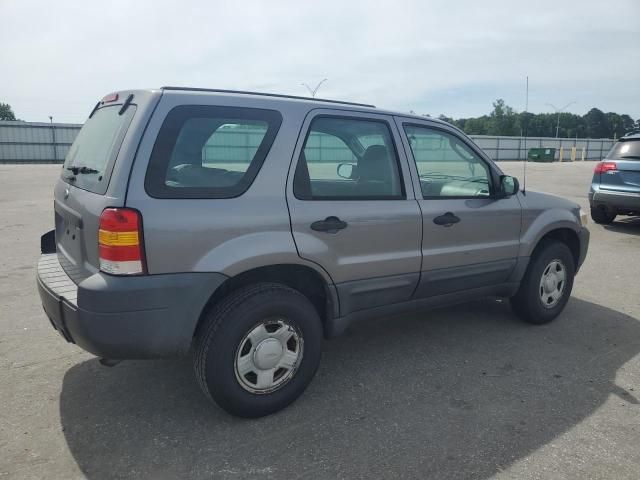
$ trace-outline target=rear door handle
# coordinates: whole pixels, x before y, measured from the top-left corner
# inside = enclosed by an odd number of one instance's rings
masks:
[[[316,221],[311,224],[311,229],[315,231],[320,231],[330,233],[336,233],[340,230],[344,229],[348,226],[347,222],[342,221],[338,217],[334,216],[330,216],[323,220]]]
[[[460,222],[460,218],[451,212],[446,212],[445,214],[438,216],[433,219],[433,223],[440,226],[449,227],[456,223]]]

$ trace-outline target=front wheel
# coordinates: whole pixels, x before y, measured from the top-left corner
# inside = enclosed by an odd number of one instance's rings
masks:
[[[574,260],[570,250],[567,245],[561,242],[549,240],[543,243],[536,249],[517,293],[511,300],[512,308],[521,318],[530,323],[537,324],[542,324],[550,322],[560,314],[566,305],[571,294],[575,272]]]
[[[315,374],[320,361],[322,334],[322,325],[316,310],[307,298],[297,291],[283,285],[270,283],[259,283],[232,292],[207,314],[202,328],[196,339],[194,354],[194,365],[197,378],[204,393],[229,413],[242,417],[259,417],[273,413],[287,406],[303,393]]]

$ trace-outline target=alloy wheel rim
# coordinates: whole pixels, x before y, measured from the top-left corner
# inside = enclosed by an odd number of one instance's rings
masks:
[[[282,318],[278,318],[262,321],[249,330],[240,342],[236,353],[234,365],[236,378],[243,389],[255,394],[271,393],[281,388],[291,380],[300,365],[303,354],[303,339],[300,330]]]

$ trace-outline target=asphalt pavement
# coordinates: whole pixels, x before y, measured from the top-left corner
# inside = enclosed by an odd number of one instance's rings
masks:
[[[0,479],[215,478],[326,478],[461,479],[465,478],[572,479],[598,478],[637,479],[640,473],[640,219],[621,218],[611,226],[590,225],[592,236],[588,258],[576,280],[573,296],[561,317],[547,326],[532,326],[515,319],[506,300],[491,299],[436,310],[361,322],[337,339],[325,342],[321,369],[304,395],[286,410],[260,420],[237,420],[208,401],[200,392],[188,359],[153,361],[125,361],[112,368],[102,367],[95,357],[64,341],[51,327],[42,310],[34,282],[40,235],[53,227],[52,187],[60,166],[0,165],[0,463]],[[526,187],[571,198],[585,207],[593,163],[528,164]],[[500,163],[503,170],[522,179],[523,163]]]

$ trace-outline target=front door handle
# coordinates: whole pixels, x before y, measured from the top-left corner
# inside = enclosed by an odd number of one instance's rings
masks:
[[[330,233],[336,233],[340,230],[344,229],[348,226],[347,222],[342,221],[338,217],[334,216],[330,216],[325,219],[313,222],[311,225],[311,229],[315,231],[320,231]]]
[[[460,218],[451,212],[446,212],[445,214],[438,216],[433,219],[433,223],[440,226],[449,227],[456,223],[460,222]]]

